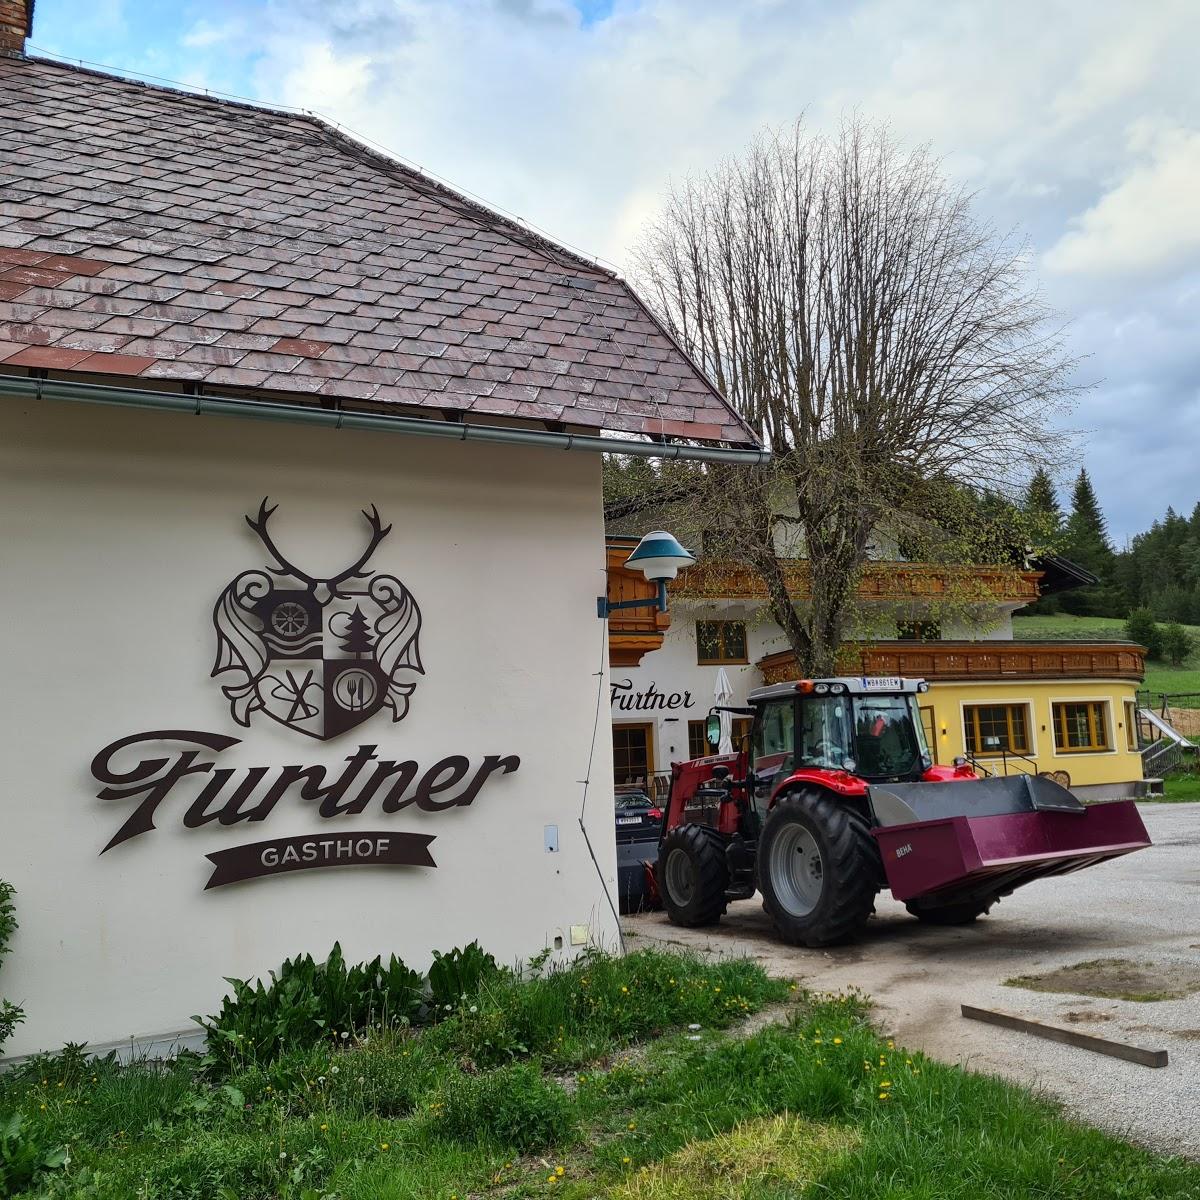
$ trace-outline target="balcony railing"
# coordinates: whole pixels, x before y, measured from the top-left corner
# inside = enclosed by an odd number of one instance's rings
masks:
[[[857,596],[860,601],[906,602],[916,599],[941,600],[961,604],[1030,603],[1038,599],[1040,572],[992,567],[877,561],[866,564],[859,578]],[[690,598],[767,599],[767,589],[757,573],[734,564],[702,561],[683,574],[671,589],[673,595]],[[794,599],[807,599],[811,593],[808,564],[800,561],[784,567],[788,593]]]
[[[1145,647],[1129,642],[1024,642],[998,641],[881,642],[845,647],[839,668],[847,674],[920,678],[933,682],[1010,679],[1015,680],[1102,678],[1141,682],[1145,672]],[[797,676],[794,656],[790,650],[763,657],[758,663],[765,683],[785,682]]]

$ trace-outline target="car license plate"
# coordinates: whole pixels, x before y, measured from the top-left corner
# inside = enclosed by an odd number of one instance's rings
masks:
[[[874,691],[897,692],[902,691],[903,681],[900,677],[863,677],[861,682],[864,691]]]
[[[641,823],[641,817],[618,817],[616,821],[617,825],[633,825]]]

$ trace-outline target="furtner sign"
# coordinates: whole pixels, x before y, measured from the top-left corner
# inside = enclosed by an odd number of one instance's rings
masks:
[[[395,723],[406,717],[417,676],[425,674],[417,645],[422,616],[414,598],[396,578],[366,570],[366,563],[392,526],[383,527],[376,508],[364,513],[372,532],[368,548],[349,568],[324,581],[301,572],[279,553],[265,528],[273,510],[264,498],[256,518],[245,518],[271,553],[275,566],[241,574],[224,590],[213,613],[218,645],[214,677],[231,673],[234,681],[222,687],[235,722],[248,727],[255,711],[321,741],[347,731],[386,707]],[[320,766],[220,766],[220,756],[241,740],[224,734],[190,730],[161,730],[129,735],[103,747],[90,764],[102,800],[136,800],[136,806],[100,853],[154,829],[159,809],[175,794],[186,804],[180,819],[185,828],[265,822],[286,796],[317,804],[317,814],[327,820],[364,813],[372,804],[385,816],[413,807],[429,813],[471,805],[490,778],[515,772],[521,764],[517,755],[487,755],[477,768],[463,755],[450,755],[424,769],[414,760],[380,759],[375,744],[361,744],[333,774]],[[259,841],[207,854],[215,869],[205,889],[253,878],[316,868],[357,865],[437,866],[428,848],[435,837],[407,831],[356,831],[295,836]]]

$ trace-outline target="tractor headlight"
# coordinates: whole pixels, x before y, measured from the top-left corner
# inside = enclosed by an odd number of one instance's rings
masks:
[[[816,683],[813,690],[816,695],[826,695],[830,690],[829,685],[824,683]]]
[[[833,694],[844,694],[847,690],[846,685],[841,683],[834,683],[829,686],[829,691]]]
[[[842,769],[850,773],[854,773],[858,767],[855,759],[848,757],[842,761]]]
[[[923,680],[918,682],[917,687],[917,691],[923,693],[928,692],[929,686],[927,682]]]

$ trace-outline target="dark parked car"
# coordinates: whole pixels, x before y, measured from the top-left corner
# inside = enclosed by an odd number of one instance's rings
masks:
[[[653,862],[657,857],[658,843],[663,814],[661,807],[642,790],[635,788],[623,788],[615,792],[615,833],[617,846],[619,907],[622,913],[635,912],[641,908],[646,895],[644,862]]]

